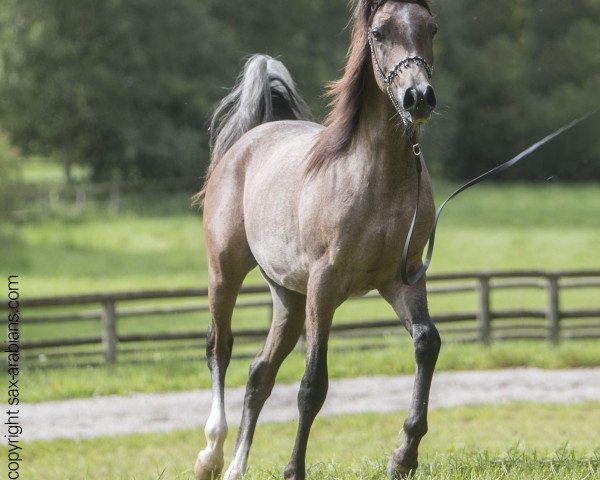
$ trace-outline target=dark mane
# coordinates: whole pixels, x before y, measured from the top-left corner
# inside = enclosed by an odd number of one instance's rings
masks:
[[[326,126],[310,153],[306,173],[318,172],[323,166],[341,156],[347,151],[351,144],[358,126],[363,101],[366,78],[371,69],[371,63],[367,37],[367,31],[373,16],[380,7],[389,1],[398,1],[419,4],[432,13],[427,0],[359,0],[354,11],[350,46],[348,52],[348,59],[342,78],[329,84],[325,95],[331,99],[330,104],[331,109],[324,122]]]

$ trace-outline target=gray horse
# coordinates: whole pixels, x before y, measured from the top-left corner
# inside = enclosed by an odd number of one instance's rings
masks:
[[[224,465],[223,446],[227,432],[224,402],[224,381],[233,346],[231,319],[237,294],[247,273],[258,265],[270,287],[274,304],[272,324],[265,345],[250,367],[242,419],[232,462],[222,477],[227,480],[240,479],[244,474],[258,416],[273,387],[279,367],[296,344],[305,325],[307,346],[306,367],[298,395],[299,421],[295,445],[283,478],[297,480],[305,479],[305,455],[311,425],[324,402],[328,388],[327,347],[334,310],[348,298],[376,289],[391,305],[414,339],[416,374],[413,397],[404,426],[404,444],[390,456],[389,473],[395,479],[417,468],[418,443],[426,432],[429,391],[441,340],[429,316],[424,278],[411,287],[401,280],[399,269],[403,246],[410,225],[417,191],[414,147],[420,125],[429,118],[437,100],[429,80],[433,60],[432,43],[437,27],[426,0],[359,1],[355,10],[348,60],[343,77],[329,88],[333,106],[324,126],[311,122],[308,109],[297,93],[289,73],[279,61],[258,54],[249,59],[237,86],[219,105],[212,120],[211,162],[204,190],[204,227],[209,268],[209,292],[212,321],[206,346],[213,387],[213,404],[205,429],[207,447],[199,453],[194,470],[198,480],[220,477]],[[408,257],[408,272],[418,272],[433,218],[433,198],[427,169],[423,164],[419,207]]]

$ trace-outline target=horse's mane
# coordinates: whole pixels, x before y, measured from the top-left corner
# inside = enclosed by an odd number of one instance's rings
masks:
[[[363,103],[365,91],[364,86],[371,67],[370,51],[368,46],[367,31],[373,16],[380,7],[387,2],[396,1],[419,4],[431,12],[428,0],[359,0],[354,11],[351,34],[351,40],[348,52],[348,58],[343,77],[329,84],[325,95],[331,99],[330,104],[331,109],[325,119],[325,127],[310,153],[306,173],[318,172],[324,165],[338,158],[346,152],[351,144],[357,129]]]

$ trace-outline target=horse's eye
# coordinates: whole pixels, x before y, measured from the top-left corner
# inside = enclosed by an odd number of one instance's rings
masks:
[[[374,29],[373,29],[371,33],[376,41],[381,41],[383,38],[383,34],[380,29],[376,28]]]
[[[435,23],[432,23],[430,27],[432,37],[433,36],[435,36],[437,34],[439,26]]]

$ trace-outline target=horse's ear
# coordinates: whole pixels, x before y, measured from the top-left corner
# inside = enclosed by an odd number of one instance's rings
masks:
[[[364,21],[367,22],[371,19],[372,16],[377,10],[386,0],[359,0],[358,4],[358,8],[357,12]]]

